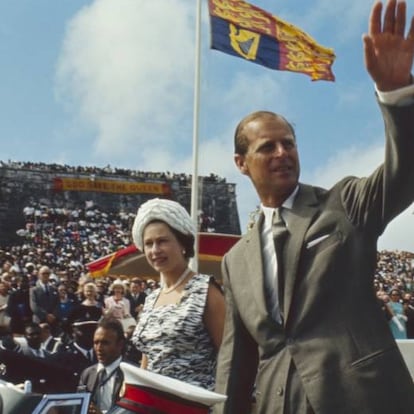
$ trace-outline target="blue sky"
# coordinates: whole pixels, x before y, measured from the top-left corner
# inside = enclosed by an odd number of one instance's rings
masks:
[[[0,67],[1,159],[8,160],[118,167],[154,171],[192,172],[192,157],[195,24],[196,1],[184,0],[0,0]],[[300,0],[251,0],[254,4],[300,27],[325,46],[334,48],[337,58],[333,67],[337,82],[313,82],[306,75],[275,71],[209,49],[209,26],[207,0],[202,1],[201,78],[199,122],[199,174],[215,173],[236,184],[239,213],[244,231],[249,214],[259,202],[249,179],[240,175],[233,162],[233,131],[239,119],[253,110],[266,109],[283,114],[295,125],[301,160],[301,181],[328,187],[345,175],[367,176],[381,161],[383,154],[383,126],[371,81],[364,68],[361,36],[366,30],[371,1],[351,0],[317,0],[312,2]],[[414,205],[390,224],[380,241],[379,248],[414,251]],[[414,5],[409,1],[408,12],[414,14]]]

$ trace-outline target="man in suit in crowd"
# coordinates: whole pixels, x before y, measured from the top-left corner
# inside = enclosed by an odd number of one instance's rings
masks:
[[[0,347],[3,349],[13,351],[24,355],[29,357],[44,358],[48,359],[50,357],[51,353],[41,347],[42,343],[41,329],[38,323],[34,322],[28,322],[24,329],[24,336],[14,338],[10,335],[3,337]]]
[[[48,282],[51,274],[51,269],[47,266],[41,266],[38,275],[38,280],[35,286],[30,289],[30,306],[33,313],[33,321],[38,323],[47,322],[51,327],[53,333],[57,327],[57,319],[55,314],[59,301],[57,291],[55,287]]]
[[[36,357],[26,352],[22,352],[18,345],[16,350],[6,349],[0,346],[0,359],[1,363],[0,378],[7,381],[17,384],[23,383],[26,379],[32,381],[32,391],[38,393],[60,393],[75,392],[77,383],[72,385],[74,379],[71,371],[69,367],[54,363],[53,359],[48,358]]]
[[[11,292],[8,301],[7,311],[10,318],[10,331],[15,334],[23,334],[25,325],[29,322],[32,321],[33,313],[30,307],[30,290],[29,281],[27,276],[19,276],[17,283],[17,288]]]
[[[45,322],[40,324],[39,324],[41,331],[41,348],[51,353],[55,353],[56,352],[63,347],[63,345],[60,339],[60,338],[55,337],[51,334],[51,330],[49,324]]]
[[[135,319],[137,318],[139,311],[144,303],[147,296],[143,289],[142,285],[142,281],[139,279],[132,279],[130,286],[130,289],[126,296],[130,302],[131,316]]]
[[[410,293],[405,293],[403,299],[404,308],[404,312],[407,318],[406,325],[407,335],[407,339],[414,339],[414,299],[412,294]]]
[[[39,324],[35,322],[31,322],[26,325],[24,333],[24,336],[26,340],[26,346],[22,346],[20,352],[27,356],[31,356],[40,358],[44,358],[48,359],[50,357],[51,353],[45,349],[41,347],[42,343],[41,328]]]
[[[119,320],[112,318],[103,318],[99,323],[94,335],[94,349],[98,359],[98,363],[84,370],[81,375],[78,390],[85,390],[91,392],[92,410],[103,413],[107,412],[115,403],[119,399],[119,395],[123,380],[123,374],[120,365],[122,359],[125,342],[123,327]],[[96,411],[97,407],[100,411]]]
[[[59,348],[57,352],[53,354],[55,360],[59,363],[72,369],[73,375],[79,378],[80,374],[88,367],[96,363],[97,361],[93,346],[94,335],[97,328],[97,321],[85,318],[83,314],[79,313],[72,323],[72,339],[70,342]]]
[[[364,36],[365,65],[375,84],[386,130],[385,161],[367,178],[346,177],[328,190],[299,183],[299,160],[294,129],[284,117],[270,112],[257,112],[246,117],[238,125],[235,135],[235,162],[240,171],[251,179],[261,201],[262,211],[257,223],[224,258],[222,268],[227,312],[222,344],[218,360],[216,391],[228,395],[227,401],[214,408],[214,414],[250,413],[253,388],[256,400],[254,412],[260,414],[407,414],[414,413],[414,384],[376,299],[373,284],[377,250],[377,240],[391,220],[414,202],[414,88],[411,73],[414,51],[414,18],[405,37],[406,4],[402,1],[389,0],[382,19],[382,5],[379,1],[372,8],[368,34]]]

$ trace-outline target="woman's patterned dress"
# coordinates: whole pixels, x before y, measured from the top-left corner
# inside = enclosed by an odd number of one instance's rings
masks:
[[[179,303],[156,307],[154,305],[162,289],[155,291],[146,298],[145,304],[132,338],[134,344],[148,359],[148,370],[198,386],[208,389],[214,389],[216,361],[216,352],[203,321],[203,316],[206,304],[210,276],[199,274],[193,276],[184,287],[183,295]]]

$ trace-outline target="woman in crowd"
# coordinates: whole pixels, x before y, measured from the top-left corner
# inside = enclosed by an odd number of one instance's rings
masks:
[[[69,328],[70,317],[73,311],[77,308],[78,304],[76,297],[69,295],[67,289],[66,285],[62,283],[57,287],[58,297],[58,302],[57,307],[55,311],[55,315],[59,326],[59,333],[63,332],[67,332]]]
[[[390,300],[387,304],[388,307],[392,316],[392,317],[389,321],[389,325],[395,339],[407,339],[406,326],[406,322],[407,318],[404,313],[404,308],[401,299],[401,295],[399,289],[392,289],[390,292]]]
[[[118,279],[113,282],[110,288],[110,295],[104,301],[105,306],[104,311],[105,315],[109,317],[113,317],[120,320],[130,317],[130,304],[129,300],[125,296],[126,292],[126,288],[123,282]]]
[[[83,287],[83,295],[85,299],[80,303],[85,312],[89,314],[91,319],[98,321],[102,317],[103,313],[103,307],[101,303],[97,299],[97,287],[95,283],[91,282],[87,282]]]
[[[133,336],[132,341],[143,354],[141,367],[151,371],[208,389],[213,389],[214,383],[217,352],[221,343],[225,312],[224,298],[220,288],[210,276],[194,272],[188,265],[189,259],[194,256],[194,244],[196,233],[192,219],[181,205],[171,200],[153,199],[140,206],[132,230],[133,240],[137,247],[144,252],[149,264],[160,273],[161,286],[147,297]]]

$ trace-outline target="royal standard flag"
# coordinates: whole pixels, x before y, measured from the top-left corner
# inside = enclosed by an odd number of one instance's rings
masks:
[[[331,69],[335,56],[333,49],[321,46],[310,36],[302,30],[263,10],[242,0],[209,0],[209,11],[211,23],[211,31],[212,35],[211,48],[245,59],[272,69],[279,70],[297,72],[306,74],[314,80],[325,80],[334,81],[335,79]]]

